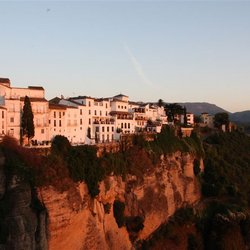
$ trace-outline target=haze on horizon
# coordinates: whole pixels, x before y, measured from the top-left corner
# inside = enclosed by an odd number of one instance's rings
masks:
[[[106,97],[122,93],[128,95],[131,100],[140,101],[156,101],[160,98],[167,102],[208,102],[213,103],[231,112],[250,110],[250,14],[250,1],[220,1],[170,2],[166,1],[158,2],[141,1],[137,2],[108,2],[104,1],[96,2],[73,2],[41,1],[39,2],[0,2],[0,26],[1,34],[0,53],[1,57],[0,68],[0,77],[9,77],[13,86],[41,85],[45,88],[47,99],[59,96],[87,95],[97,97]]]

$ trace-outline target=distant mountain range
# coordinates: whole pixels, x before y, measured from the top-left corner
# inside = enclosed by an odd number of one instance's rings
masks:
[[[194,115],[199,115],[204,112],[206,112],[213,115],[220,112],[226,112],[229,114],[230,120],[235,122],[242,123],[250,123],[250,110],[239,112],[232,113],[227,111],[224,109],[215,105],[216,104],[212,104],[205,102],[186,102],[184,103],[178,103],[181,105],[186,107],[187,111],[196,114]]]

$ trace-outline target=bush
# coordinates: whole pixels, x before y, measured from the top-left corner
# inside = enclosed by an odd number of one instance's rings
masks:
[[[95,148],[91,146],[85,145],[83,146],[79,146],[71,148],[68,158],[68,163],[67,163],[70,173],[71,176],[74,181],[85,181],[88,187],[89,192],[92,198],[99,194],[99,181],[103,180],[104,176],[104,173],[103,168],[100,167],[100,162],[97,156],[96,148]]]
[[[60,135],[56,135],[52,141],[51,147],[51,151],[52,153],[61,155],[66,158],[70,150],[71,146],[71,145],[67,137]]]

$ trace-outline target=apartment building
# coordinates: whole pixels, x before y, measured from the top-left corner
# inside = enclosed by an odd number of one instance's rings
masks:
[[[206,126],[210,128],[213,128],[214,126],[214,116],[205,112],[203,113],[202,113],[200,117],[201,121],[201,125],[200,123],[201,126]]]
[[[159,128],[167,119],[164,110],[156,105],[130,102],[128,96],[121,94],[107,98],[95,98],[87,96],[82,96],[67,98],[54,98],[48,102],[45,98],[45,91],[43,87],[37,86],[30,86],[26,88],[12,87],[9,79],[0,77],[0,135],[9,135],[15,137],[18,141],[22,136],[21,123],[21,119],[25,96],[29,97],[34,117],[35,135],[31,141],[34,146],[50,142],[57,135],[64,135],[72,144],[97,143],[108,142],[119,139],[121,134],[131,134],[146,129],[148,119],[156,123]],[[151,124],[151,130],[154,129]]]
[[[39,86],[30,86],[27,88],[12,87],[9,79],[5,78],[0,78],[0,105],[6,109],[6,127],[5,134],[12,136],[19,140],[22,136],[21,123],[21,117],[24,101],[25,96],[28,96],[30,99],[33,112],[34,116],[35,134],[33,140],[40,142],[45,142],[49,140],[49,134],[48,113],[49,113],[47,100],[45,98],[45,92],[43,88]]]

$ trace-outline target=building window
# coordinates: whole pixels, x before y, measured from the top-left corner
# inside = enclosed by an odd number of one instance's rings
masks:
[[[82,115],[82,109],[80,109],[80,115]]]
[[[99,132],[99,127],[96,127],[95,132]]]
[[[91,119],[89,119],[89,124],[91,124]]]
[[[56,112],[54,110],[54,118],[56,118]]]
[[[59,127],[61,127],[62,123],[61,125],[61,120],[59,120]]]
[[[100,111],[100,116],[102,116],[102,111]]]
[[[44,134],[45,131],[43,130],[45,129],[41,129],[41,134]]]
[[[2,118],[4,118],[4,111],[2,111]]]
[[[14,123],[14,117],[11,117],[10,120],[11,123]]]
[[[80,125],[82,125],[82,119],[80,119]]]
[[[112,125],[112,132],[114,132],[114,127]]]
[[[121,128],[123,128],[123,123],[121,123]]]
[[[104,132],[105,131],[105,127],[103,126],[102,128],[102,132]]]
[[[108,108],[108,104],[106,102],[106,108]]]
[[[130,123],[128,123],[128,129],[130,129]]]
[[[59,112],[59,118],[61,118],[61,112]]]
[[[109,132],[109,127],[107,127],[107,132]]]
[[[108,116],[108,112],[106,110],[106,116]]]
[[[97,115],[97,111],[95,109],[94,114],[95,115]]]
[[[54,120],[54,127],[56,127],[56,120]]]
[[[118,105],[118,108],[120,108],[120,105]]]
[[[124,110],[125,109],[128,107],[124,106]]]
[[[91,115],[91,110],[89,110],[89,115]]]
[[[124,124],[125,130],[127,127],[127,123]]]
[[[89,100],[89,106],[91,106],[91,102]]]

